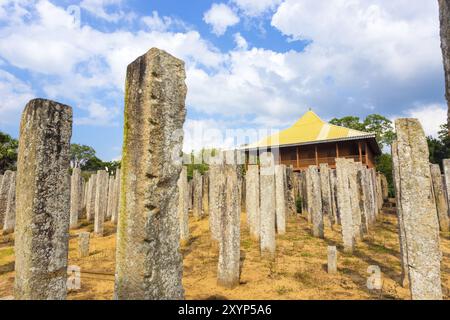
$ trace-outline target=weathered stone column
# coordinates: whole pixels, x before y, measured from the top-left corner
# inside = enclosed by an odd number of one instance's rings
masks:
[[[71,179],[70,204],[70,228],[73,229],[78,227],[78,219],[80,215],[81,211],[81,203],[82,205],[81,198],[82,194],[81,183],[81,168],[73,168]]]
[[[276,207],[276,228],[277,234],[282,235],[286,233],[286,190],[285,175],[286,169],[285,165],[275,165],[275,185]]]
[[[247,221],[251,237],[255,240],[259,240],[260,236],[260,209],[259,205],[260,201],[259,191],[260,193],[259,176],[259,165],[249,165],[247,170],[246,177],[246,205]]]
[[[270,259],[274,259],[276,254],[275,227],[275,184],[274,161],[273,154],[267,152],[260,155],[260,162],[261,166],[260,177],[260,247],[262,256]]]
[[[358,175],[357,164],[351,159],[347,160],[348,166],[348,173],[350,204],[351,204],[353,219],[352,217],[353,226],[353,230],[355,239],[358,240],[362,239],[363,235],[361,212],[360,203],[360,197],[358,185],[357,180]]]
[[[219,245],[219,255],[217,279],[218,285],[228,288],[233,288],[239,285],[240,267],[240,202],[238,188],[237,165],[225,165],[225,183],[222,189],[225,194],[224,199],[224,204],[221,208],[220,222],[221,234]]]
[[[0,226],[3,226],[5,218],[6,209],[8,201],[8,197],[14,173],[13,171],[7,170],[4,174],[3,178],[0,184]]]
[[[31,299],[42,300],[65,299],[67,292],[67,269],[70,211],[70,178],[68,172],[70,161],[70,142],[72,130],[72,108],[52,101],[41,99],[30,100],[25,108],[21,119],[17,170],[16,193],[15,273],[15,299],[20,300]]]
[[[448,117],[448,126],[450,129],[450,0],[438,0],[439,5],[440,27],[441,48],[442,50],[444,67],[445,81],[445,95],[447,100],[449,112]]]
[[[408,270],[412,299],[442,299],[441,276],[440,272],[441,252],[439,246],[439,227],[436,208],[432,192],[431,174],[429,164],[429,154],[427,142],[422,127],[417,119],[399,119],[395,121],[397,137],[396,150],[393,154],[394,160],[397,168],[396,173],[398,180],[396,189],[400,212],[402,217],[400,227],[405,236]]]
[[[322,209],[321,188],[320,182],[320,178],[317,166],[310,166],[307,171],[308,195],[308,199],[309,213],[311,217],[312,227],[312,233],[314,237],[324,238],[324,225]]]
[[[203,218],[202,205],[202,196],[203,188],[202,183],[203,181],[202,176],[199,171],[195,170],[194,169],[193,176],[193,216],[198,220],[202,219]]]
[[[438,164],[431,164],[430,167],[433,191],[437,212],[439,225],[441,231],[445,232],[449,232],[449,215],[448,217],[449,210],[442,182],[440,167]]]
[[[380,174],[381,189],[382,199],[383,203],[388,201],[389,195],[389,188],[387,179],[385,175],[384,174]]]
[[[88,232],[81,232],[80,234],[79,232],[78,245],[78,253],[80,258],[86,257],[89,256],[89,249],[90,237],[90,233]]]
[[[116,260],[115,299],[181,299],[185,296],[182,284],[182,257],[179,251],[180,241],[179,224],[177,213],[177,202],[178,196],[177,183],[182,167],[182,161],[173,157],[181,154],[183,142],[183,126],[186,114],[185,104],[186,92],[184,62],[175,58],[164,51],[153,48],[128,66],[127,72],[124,125],[124,142],[123,146],[121,200],[118,226]]]
[[[87,197],[86,210],[86,218],[89,222],[93,220],[94,220],[95,214],[95,202],[97,186],[97,174],[92,174],[89,180]]]
[[[189,240],[189,227],[188,204],[188,196],[189,192],[188,188],[187,167],[183,165],[178,182],[179,197],[178,200],[178,216],[180,228],[180,239],[183,243]]]
[[[223,155],[221,151],[219,154],[212,158],[210,163],[209,170],[209,225],[212,239],[218,241],[219,241],[221,235],[219,226],[220,222],[220,216],[223,193],[222,191],[224,180]]]
[[[202,202],[203,216],[208,215],[209,215],[209,172],[205,172],[203,176],[202,185]]]
[[[357,173],[357,184],[359,200],[359,204],[361,224],[361,232],[366,235],[369,231],[369,218],[370,210],[369,205],[370,207],[368,191],[367,186],[368,188],[368,182],[366,178],[366,167],[361,163],[356,163]]]
[[[121,182],[120,173],[120,169],[117,169],[115,175],[113,191],[114,190],[113,210],[112,213],[111,221],[115,224],[117,224],[119,211],[120,197],[120,180]]]
[[[336,181],[337,191],[337,204],[340,215],[340,219],[342,228],[343,244],[345,252],[353,252],[355,244],[355,239],[353,229],[353,218],[351,202],[350,203],[349,169],[348,160],[341,158],[336,158],[336,173],[337,177]]]
[[[337,250],[336,246],[328,246],[328,267],[327,269],[329,274],[333,274],[337,273]]]
[[[14,232],[15,225],[16,205],[15,199],[16,195],[16,174],[14,171],[11,177],[10,184],[10,185],[8,193],[7,202],[3,227],[3,234],[8,234]]]
[[[288,214],[292,215],[296,215],[297,211],[296,206],[296,201],[295,203],[296,198],[295,175],[292,166],[286,168],[286,192],[287,210]]]
[[[193,195],[194,183],[193,179],[189,180],[188,179],[189,193],[189,210],[192,210],[193,208]]]
[[[376,175],[376,185],[377,197],[377,201],[378,211],[381,212],[383,205],[383,195],[381,178],[381,174],[377,172]]]
[[[336,170],[334,170],[336,169],[330,170],[330,180],[331,200],[331,204],[333,216],[333,219],[335,223],[340,225],[340,216],[337,204],[337,183]]]
[[[398,161],[399,157],[398,154],[398,150],[397,141],[393,141],[391,146],[391,150],[393,165],[393,173],[394,183],[396,198],[396,205],[398,221],[398,229],[400,249],[400,257],[402,272],[400,281],[402,286],[406,288],[409,283],[408,258],[407,256],[406,237],[403,219],[402,209],[399,198],[400,192],[400,169]]]
[[[320,182],[321,188],[322,206],[323,216],[327,218],[331,226],[332,226],[336,223],[333,211],[333,207],[332,202],[333,204],[332,196],[330,180],[330,169],[328,164],[320,164],[319,168],[320,170]]]
[[[108,176],[108,172],[102,170],[97,171],[97,175],[95,199],[95,206],[94,229],[94,234],[98,236],[103,236],[104,230],[104,223],[106,215],[107,205],[107,198]]]
[[[106,219],[111,220],[114,213],[115,201],[114,185],[115,179],[116,178],[112,175],[110,175],[108,181],[108,187],[107,200],[107,204]]]

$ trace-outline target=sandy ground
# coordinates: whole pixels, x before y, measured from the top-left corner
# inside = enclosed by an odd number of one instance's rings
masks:
[[[276,260],[272,262],[261,259],[257,242],[250,239],[244,213],[241,220],[241,277],[240,286],[232,290],[225,289],[217,286],[216,281],[218,254],[217,245],[210,240],[207,218],[198,222],[191,218],[190,223],[191,240],[182,246],[182,253],[184,257],[184,268],[183,283],[187,299],[317,299],[332,300],[355,299],[409,299],[409,290],[399,286],[401,270],[400,264],[396,217],[392,215],[381,215],[377,224],[370,234],[358,243],[356,252],[352,255],[342,253],[340,227],[325,230],[325,240],[312,237],[307,220],[300,216],[288,218],[287,234],[277,237],[277,253]],[[69,258],[69,264],[79,266],[81,270],[81,290],[69,292],[68,299],[112,299],[114,284],[115,237],[114,227],[110,222],[106,223],[105,238],[91,238],[90,257],[78,258],[77,234],[82,231],[92,231],[93,227],[84,222],[79,229],[71,231]],[[0,236],[0,297],[11,296],[13,292],[14,264],[13,235]],[[443,252],[442,269],[442,282],[445,299],[450,299],[450,234],[441,234],[441,247]],[[378,265],[382,273],[382,290],[368,290],[366,284],[369,274],[367,270],[370,265]],[[338,245],[338,273],[334,275],[327,274],[327,245]]]

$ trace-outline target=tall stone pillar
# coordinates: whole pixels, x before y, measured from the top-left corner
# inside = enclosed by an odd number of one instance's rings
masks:
[[[114,185],[114,198],[113,203],[114,201],[111,221],[115,224],[117,224],[118,220],[119,209],[120,201],[120,187],[121,183],[120,169],[117,169],[115,174]]]
[[[368,182],[366,178],[366,167],[361,163],[356,163],[357,171],[357,186],[358,190],[359,206],[361,221],[361,232],[366,235],[369,231],[369,227],[370,201],[368,191]]]
[[[328,251],[327,249],[328,255],[328,272],[329,274],[333,274],[337,273],[337,250],[336,246],[328,246]]]
[[[16,174],[14,171],[11,177],[10,185],[7,198],[7,202],[3,227],[3,234],[8,234],[14,232],[15,224],[16,205],[15,201],[16,193]]]
[[[260,175],[260,243],[261,255],[269,259],[274,259],[276,254],[275,227],[275,213],[276,215],[275,206],[275,183],[274,160],[273,154],[267,152],[260,155],[260,162],[261,166]]]
[[[182,167],[182,160],[175,158],[181,154],[183,142],[183,126],[186,114],[185,102],[186,92],[184,62],[161,50],[153,48],[129,65],[127,71],[124,125],[124,142],[123,146],[121,200],[118,226],[116,260],[115,299],[181,299],[185,296],[182,284],[182,257],[179,251],[180,241],[177,201],[178,197],[177,183]]]
[[[309,210],[311,218],[312,226],[312,233],[314,237],[324,238],[324,224],[322,208],[322,201],[321,192],[320,177],[317,166],[310,166],[307,171],[308,191],[308,202]]]
[[[225,165],[225,182],[222,189],[225,195],[221,198],[225,200],[221,207],[220,218],[221,237],[219,243],[219,255],[217,279],[218,285],[228,288],[233,288],[239,285],[240,267],[240,202],[238,188],[237,165]]]
[[[71,179],[70,204],[70,228],[73,229],[78,227],[78,220],[81,213],[81,207],[82,203],[81,198],[82,194],[81,183],[81,168],[73,168]]]
[[[8,197],[14,173],[13,171],[7,170],[4,174],[3,178],[0,182],[0,226],[3,226],[5,218],[6,209],[8,201]]]
[[[65,299],[67,294],[67,272],[70,208],[70,178],[68,172],[70,161],[70,142],[72,131],[72,108],[49,100],[39,99],[34,99],[27,104],[21,118],[17,169],[16,194],[15,266],[15,299],[20,300],[27,300],[31,299],[44,300]]]
[[[397,119],[395,123],[397,136],[396,149],[393,153],[395,167],[395,175],[398,179],[396,192],[399,204],[399,211],[402,217],[400,227],[400,234],[404,234],[409,280],[412,299],[442,299],[441,276],[440,272],[441,256],[439,245],[439,227],[435,202],[432,191],[431,173],[429,163],[429,153],[426,138],[418,119]]]
[[[358,175],[357,164],[352,160],[348,160],[348,175],[350,198],[350,202],[352,210],[352,214],[353,230],[355,239],[358,240],[362,239],[363,235],[362,220],[362,216],[360,204],[360,198],[358,185],[357,180]]]
[[[389,188],[387,179],[385,175],[384,174],[380,174],[381,188],[382,197],[383,203],[388,201],[389,195]]]
[[[203,188],[202,183],[203,181],[202,176],[199,171],[195,170],[194,169],[193,176],[193,216],[198,220],[202,219],[203,218],[202,205],[202,196]]]
[[[78,243],[78,253],[80,258],[86,257],[89,256],[89,249],[90,237],[90,233],[88,232],[82,232],[79,234]]]
[[[260,236],[260,198],[259,194],[260,190],[259,179],[259,165],[249,165],[247,170],[246,177],[246,205],[247,221],[251,237],[256,240],[259,240]]]
[[[285,175],[286,169],[285,165],[275,165],[275,180],[276,212],[276,228],[277,234],[282,235],[286,233],[286,209],[287,211],[286,204],[286,188]]]
[[[444,187],[446,191],[448,208],[449,207],[450,209],[450,159],[445,159],[443,160],[444,178],[444,182],[445,180]]]
[[[114,215],[115,199],[114,187],[115,177],[111,174],[108,179],[108,187],[107,198],[107,202],[106,219],[108,220],[112,219],[113,213]]]
[[[187,167],[183,165],[178,182],[179,197],[178,200],[178,216],[180,228],[180,239],[183,243],[189,240],[189,227],[188,204],[188,196],[189,192],[188,188]]]
[[[89,222],[93,220],[94,220],[95,214],[95,202],[97,186],[97,174],[92,174],[89,180],[86,204],[86,218]]]
[[[431,164],[430,168],[434,198],[436,205],[438,220],[441,231],[445,232],[449,232],[449,215],[448,217],[449,210],[442,182],[440,167],[438,164]]]
[[[295,175],[292,166],[286,168],[286,192],[287,210],[288,214],[292,215],[296,215],[297,211],[296,206],[296,196],[295,191],[296,193],[295,180]]]
[[[319,168],[320,170],[320,183],[321,187],[322,207],[323,214],[324,218],[328,219],[331,226],[336,223],[333,211],[333,204],[331,187],[330,180],[330,169],[328,164],[320,164]]]
[[[337,204],[337,183],[336,170],[334,170],[336,169],[330,170],[330,180],[331,200],[331,208],[332,206],[333,219],[335,223],[340,225],[340,216]]]
[[[396,198],[396,205],[398,229],[400,249],[400,257],[402,272],[400,281],[402,286],[406,288],[409,283],[409,275],[408,262],[406,242],[406,237],[403,219],[403,215],[399,197],[400,193],[400,169],[398,159],[399,159],[398,152],[398,148],[397,141],[393,141],[391,146],[391,150],[393,165],[393,173],[394,183]]]
[[[94,234],[98,236],[103,236],[104,230],[104,222],[106,217],[107,205],[107,196],[108,184],[109,180],[107,171],[102,170],[97,171],[97,175],[95,199],[95,205],[94,228]]]
[[[209,226],[211,234],[212,240],[219,241],[221,236],[220,229],[220,216],[223,193],[222,191],[224,180],[223,155],[224,154],[220,153],[212,158],[210,163],[209,170]]]
[[[447,100],[449,112],[448,119],[448,126],[450,129],[450,0],[438,0],[439,5],[440,27],[441,48],[442,50],[444,67],[445,81],[445,95]]]
[[[352,208],[350,200],[350,193],[349,178],[350,172],[349,164],[347,160],[342,158],[336,158],[336,173],[337,177],[336,181],[337,191],[337,204],[340,215],[340,218],[343,240],[344,251],[349,253],[353,252],[355,244],[355,239],[353,229],[353,217]]]
[[[202,185],[202,202],[203,216],[208,215],[209,215],[209,172],[205,172],[203,176]]]

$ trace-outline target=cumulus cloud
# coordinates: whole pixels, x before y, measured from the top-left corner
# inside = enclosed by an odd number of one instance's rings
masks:
[[[390,118],[394,121],[398,118],[415,118],[419,120],[427,136],[437,137],[440,129],[440,126],[446,123],[447,113],[447,106],[443,104],[432,104],[426,105],[416,106],[408,110],[406,110],[400,115]]]
[[[283,0],[232,0],[232,2],[238,6],[243,12],[246,15],[253,17],[259,16],[267,11],[275,9],[282,1]]]
[[[218,4],[214,3],[208,11],[204,13],[203,20],[208,24],[212,26],[212,32],[218,36],[225,34],[227,28],[236,25],[240,20],[234,11],[227,5],[222,3]]]
[[[235,33],[234,36],[234,40],[236,44],[236,48],[240,50],[247,50],[248,48],[248,44],[245,38],[239,33]]]
[[[113,22],[115,23],[125,18],[128,19],[132,18],[135,15],[128,13],[128,14],[121,10],[118,10],[117,7],[122,4],[123,0],[81,0],[80,7],[97,17],[105,20],[109,22]]]

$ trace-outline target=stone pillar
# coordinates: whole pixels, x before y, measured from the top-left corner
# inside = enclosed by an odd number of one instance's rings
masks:
[[[195,170],[194,169],[193,176],[193,216],[198,220],[202,219],[203,218],[202,205],[202,194],[203,190],[202,183],[202,176],[199,171]]]
[[[78,253],[80,258],[87,257],[89,256],[89,249],[90,237],[90,233],[88,232],[81,232],[80,234],[79,232],[78,245]]]
[[[445,232],[449,232],[449,224],[448,207],[447,200],[445,196],[444,189],[442,182],[440,167],[438,164],[431,164],[430,168],[432,183],[433,192],[436,205],[438,220],[441,231]]]
[[[277,234],[284,235],[286,232],[286,187],[285,178],[286,166],[284,165],[275,165],[275,188],[276,204],[275,202],[276,208],[276,228]]]
[[[224,199],[224,204],[221,208],[220,221],[221,235],[219,245],[219,255],[217,279],[218,285],[231,289],[239,285],[240,267],[240,202],[238,188],[237,165],[225,165],[225,182],[222,189],[225,194]]]
[[[92,174],[89,180],[86,204],[86,218],[89,222],[93,220],[94,220],[95,212],[95,202],[97,186],[97,174]]]
[[[203,176],[202,185],[202,202],[203,216],[208,215],[209,215],[209,172],[205,172]]]
[[[186,92],[184,62],[175,58],[164,51],[153,48],[128,66],[127,72],[124,125],[124,142],[122,164],[122,180],[121,201],[118,226],[116,260],[115,299],[181,299],[185,297],[182,282],[183,263],[179,248],[180,244],[179,223],[177,213],[177,202],[178,196],[177,183],[182,167],[182,160],[173,158],[181,153],[183,142],[183,126],[186,114],[185,102]]]
[[[106,219],[108,220],[112,219],[113,213],[114,215],[115,200],[115,196],[114,187],[115,177],[112,175],[110,175],[108,181],[108,187],[107,200],[107,204]]]
[[[344,251],[349,253],[353,252],[355,244],[355,239],[353,229],[353,219],[352,208],[350,200],[349,171],[349,165],[347,159],[340,158],[336,158],[336,172],[337,200],[337,204],[340,215],[340,219],[342,232]]]
[[[307,186],[306,171],[302,171],[300,174],[300,187],[302,203],[302,214],[308,214],[308,203]]]
[[[259,190],[260,192],[259,177],[259,165],[249,165],[247,170],[246,177],[246,205],[247,221],[251,237],[255,240],[259,240],[260,236],[260,207],[259,205],[260,201]]]
[[[8,197],[14,173],[13,171],[7,170],[4,174],[3,178],[0,182],[0,226],[3,226],[4,223],[6,210],[8,201]]]
[[[444,177],[444,181],[445,181],[444,185],[446,192],[447,198],[447,202],[449,209],[450,207],[450,159],[445,159],[443,161]]]
[[[397,152],[398,150],[397,141],[393,141],[391,146],[391,150],[393,165],[393,173],[394,183],[396,198],[397,219],[398,227],[400,250],[400,257],[402,272],[400,281],[402,286],[406,288],[409,283],[408,258],[407,256],[406,237],[403,219],[402,208],[399,200],[400,190],[400,169],[398,161],[399,157]]]
[[[114,201],[111,221],[115,224],[117,224],[119,211],[120,197],[120,190],[121,182],[120,169],[117,169],[116,172],[114,182],[114,198],[113,203]]]
[[[357,180],[358,175],[357,164],[352,160],[348,160],[348,173],[350,204],[351,204],[352,214],[353,230],[355,239],[358,240],[362,239],[363,235],[362,221],[361,214],[362,216],[360,205],[360,197],[358,185]]]
[[[441,47],[443,56],[444,69],[445,79],[445,95],[447,100],[449,112],[448,117],[448,126],[450,129],[450,0],[438,0],[439,6],[440,28]]]
[[[193,187],[194,183],[193,179],[189,180],[188,179],[189,193],[189,204],[188,202],[189,206],[189,210],[192,210],[193,208],[193,189],[194,189]]]
[[[376,175],[376,185],[377,197],[377,201],[378,211],[381,212],[383,205],[383,195],[381,178],[381,174],[377,172]]]
[[[436,206],[432,192],[431,172],[429,165],[429,153],[426,138],[418,119],[399,119],[395,121],[397,137],[396,145],[397,150],[392,153],[396,167],[396,175],[398,179],[396,191],[401,215],[400,234],[404,234],[409,279],[412,298],[420,300],[429,299],[442,299],[441,276],[440,271],[441,257],[438,220]]]
[[[7,202],[3,227],[3,234],[8,234],[14,232],[15,225],[16,205],[15,199],[16,195],[16,174],[14,171],[11,177],[10,184],[10,185],[8,193]]]
[[[331,226],[336,223],[333,211],[333,204],[331,187],[330,180],[330,169],[328,164],[320,164],[319,168],[320,170],[320,183],[321,187],[322,207],[323,215],[329,222]]]
[[[333,219],[335,223],[340,225],[340,216],[337,204],[337,183],[336,170],[332,169],[334,170],[330,170],[330,180],[331,200],[331,204],[333,216]]]
[[[380,174],[381,189],[382,199],[383,203],[388,201],[389,197],[389,188],[387,179],[385,175],[384,174]]]
[[[337,250],[336,246],[328,246],[328,272],[329,274],[333,274],[337,273]]]
[[[294,172],[292,167],[287,167],[286,170],[286,192],[287,210],[288,214],[292,215],[296,215],[297,211],[296,206],[296,196],[295,191],[296,193],[295,182],[295,177]]]
[[[178,200],[178,216],[180,228],[180,239],[183,243],[189,240],[189,227],[188,204],[188,195],[189,193],[188,188],[187,167],[183,165],[178,182],[179,197]]]
[[[222,189],[224,181],[223,168],[223,155],[224,154],[220,153],[212,158],[210,163],[209,170],[209,226],[211,234],[212,239],[218,241],[220,240],[220,228],[219,228],[221,207],[220,206],[222,202],[221,198],[223,197]]]
[[[376,170],[372,168],[366,170],[369,191],[370,205],[370,211],[369,224],[371,225],[375,224],[378,211],[377,205],[376,194],[376,188],[374,184],[374,181],[373,176],[375,171]]]
[[[95,206],[94,229],[94,234],[102,237],[104,232],[104,223],[106,215],[107,205],[107,196],[108,176],[108,172],[102,170],[97,171],[97,175],[95,199]]]
[[[308,201],[309,213],[311,217],[312,227],[312,233],[314,237],[324,238],[324,225],[322,208],[321,187],[320,182],[320,178],[317,166],[310,166],[307,171],[308,195]]]
[[[87,188],[85,179],[82,176],[81,178],[81,192],[82,196],[81,201],[80,215],[79,218],[86,218],[86,212],[85,214],[86,204],[86,199],[87,191],[86,193]]]
[[[274,160],[273,153],[264,153],[260,155],[261,172],[260,170],[260,243],[261,255],[270,259],[274,259],[276,254],[275,227],[275,216],[276,212],[275,205],[276,201],[275,196],[275,183]]]
[[[366,167],[361,163],[357,163],[357,184],[359,200],[359,206],[361,221],[361,232],[365,234],[369,233],[369,213],[370,215],[368,188],[368,182],[366,178]]]
[[[71,179],[70,204],[70,229],[74,229],[78,227],[78,219],[80,215],[82,202],[81,201],[82,192],[81,185],[81,168],[73,168]]]
[[[72,108],[52,101],[41,99],[34,99],[28,103],[22,115],[20,130],[17,170],[16,193],[15,273],[15,300],[48,300],[65,299],[67,294],[67,269],[70,211],[70,178],[68,172],[70,164],[70,142],[72,130]]]

